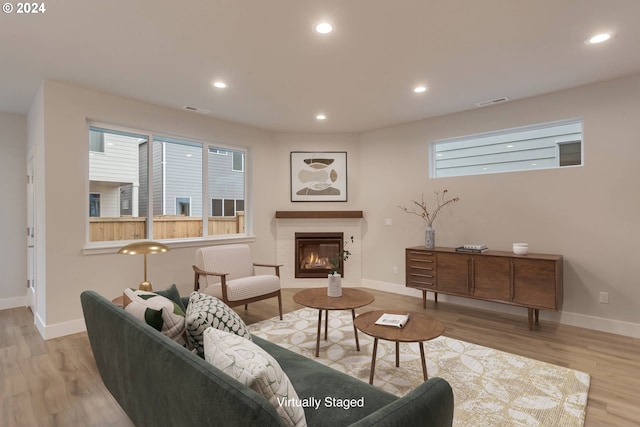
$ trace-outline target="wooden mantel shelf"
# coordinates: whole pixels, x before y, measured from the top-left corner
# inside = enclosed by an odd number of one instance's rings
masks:
[[[276,211],[275,216],[278,219],[326,219],[349,218],[358,219],[363,217],[363,211]]]

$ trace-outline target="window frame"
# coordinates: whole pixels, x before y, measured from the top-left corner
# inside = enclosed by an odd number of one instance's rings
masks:
[[[209,235],[207,226],[208,216],[212,213],[210,204],[202,203],[202,217],[203,225],[202,236],[171,239],[157,239],[152,236],[153,226],[153,143],[158,139],[173,139],[198,144],[202,151],[202,200],[207,200],[209,188],[208,181],[209,175],[208,156],[224,151],[226,156],[230,152],[239,151],[244,153],[243,167],[250,152],[249,147],[227,145],[213,140],[205,140],[193,137],[172,135],[165,132],[157,132],[130,127],[125,127],[97,121],[87,120],[86,135],[89,135],[90,128],[94,128],[109,132],[143,136],[147,138],[146,150],[147,154],[147,177],[148,181],[146,215],[140,215],[141,218],[146,218],[148,239],[159,241],[171,247],[184,247],[201,246],[204,242],[215,243],[245,242],[249,243],[256,240],[251,231],[250,214],[245,210],[249,207],[246,200],[250,199],[249,174],[245,167],[243,172],[244,176],[245,224],[244,232],[236,234],[217,234]],[[89,227],[90,217],[90,208],[89,195],[97,192],[89,190],[90,182],[90,158],[95,152],[90,150],[90,144],[87,144],[86,152],[87,169],[86,188],[87,200],[85,216],[85,244],[83,248],[83,254],[89,254],[112,253],[126,244],[146,239],[117,240],[90,241]]]

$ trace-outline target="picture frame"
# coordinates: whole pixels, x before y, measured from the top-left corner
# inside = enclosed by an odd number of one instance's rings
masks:
[[[290,162],[291,202],[347,202],[347,152],[293,151],[290,155]]]

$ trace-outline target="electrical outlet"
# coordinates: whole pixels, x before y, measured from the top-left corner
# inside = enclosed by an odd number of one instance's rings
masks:
[[[398,268],[397,266],[393,266],[392,269],[392,273],[394,274],[398,274]]]
[[[609,294],[606,292],[600,292],[599,297],[599,302],[604,304],[608,304],[609,302]]]

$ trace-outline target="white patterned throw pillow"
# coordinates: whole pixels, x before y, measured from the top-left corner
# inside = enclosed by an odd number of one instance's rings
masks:
[[[205,360],[235,379],[265,397],[276,410],[284,426],[301,427],[306,426],[304,410],[300,405],[292,404],[292,402],[300,402],[299,398],[289,379],[276,360],[267,352],[256,344],[236,335],[213,328],[208,328],[204,333],[204,348]]]
[[[194,291],[191,295],[187,308],[185,321],[187,334],[187,344],[190,349],[195,350],[200,356],[204,356],[203,339],[203,333],[209,327],[211,327],[236,334],[251,341],[251,334],[243,321],[238,314],[221,300],[213,296]]]
[[[124,291],[124,309],[133,315],[180,344],[184,346],[185,342],[183,335],[185,330],[185,314],[181,307],[170,299],[152,292],[137,290],[126,288]]]

